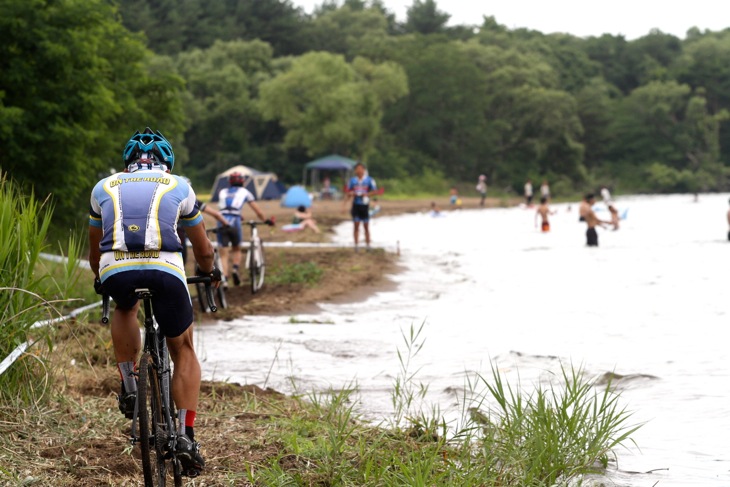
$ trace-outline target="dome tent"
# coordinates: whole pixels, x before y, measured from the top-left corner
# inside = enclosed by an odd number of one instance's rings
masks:
[[[217,176],[213,184],[211,192],[211,202],[218,202],[219,193],[221,190],[230,186],[228,179],[229,175],[235,172],[240,173],[248,178],[245,187],[255,196],[257,200],[264,200],[279,199],[286,191],[285,186],[279,182],[275,173],[267,173],[242,165],[238,165],[228,169]]]

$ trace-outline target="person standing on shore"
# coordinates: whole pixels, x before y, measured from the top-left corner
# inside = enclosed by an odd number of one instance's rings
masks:
[[[480,196],[480,206],[482,207],[484,206],[487,194],[487,186],[486,179],[487,181],[486,175],[483,174],[479,176],[477,186],[476,184],[476,189]]]
[[[599,220],[592,208],[592,207],[595,202],[595,195],[591,194],[586,194],[585,201],[587,204],[585,212],[583,216],[584,220],[587,224],[586,238],[588,247],[598,246],[598,236],[596,230],[596,226],[602,226],[610,224],[610,222]]]
[[[545,178],[542,182],[540,189],[541,193],[541,198],[545,198],[549,201],[551,196],[550,193],[550,188],[547,180]]]
[[[609,207],[613,205],[613,202],[610,191],[608,189],[604,184],[601,188],[600,193],[604,203]]]
[[[525,203],[528,207],[531,206],[533,197],[533,189],[531,179],[528,178],[524,186],[524,191]]]
[[[347,194],[345,200],[345,205],[348,200],[352,199],[351,215],[353,220],[354,226],[353,233],[355,249],[357,252],[359,243],[359,235],[360,223],[363,227],[366,247],[369,251],[370,243],[369,218],[370,220],[369,208],[370,196],[377,188],[376,184],[373,178],[366,174],[366,168],[362,163],[358,162],[354,168],[355,175],[350,180],[346,188]]]

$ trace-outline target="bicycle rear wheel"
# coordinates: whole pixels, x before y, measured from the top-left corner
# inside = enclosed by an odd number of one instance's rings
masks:
[[[166,449],[168,441],[168,434],[165,419],[163,415],[162,400],[159,377],[154,362],[150,353],[144,353],[140,361],[139,370],[138,397],[138,417],[140,436],[140,445],[144,478],[146,487],[164,487],[166,483],[167,471],[165,447]],[[175,484],[180,486],[176,477]]]
[[[264,282],[264,274],[265,270],[263,245],[260,240],[257,246],[253,241],[251,244],[249,255],[249,268],[252,294],[254,294],[260,290]]]

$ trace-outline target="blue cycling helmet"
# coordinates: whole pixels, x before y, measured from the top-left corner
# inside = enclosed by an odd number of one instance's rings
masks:
[[[126,166],[138,160],[143,153],[152,154],[157,161],[167,165],[171,172],[174,165],[174,154],[171,145],[159,131],[153,132],[148,126],[142,134],[137,130],[127,143],[123,152],[123,160]]]

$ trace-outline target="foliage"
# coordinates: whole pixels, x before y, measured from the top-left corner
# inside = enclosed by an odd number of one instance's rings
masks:
[[[33,329],[33,324],[42,319],[58,316],[57,308],[67,299],[66,293],[75,285],[78,278],[77,267],[77,258],[80,252],[80,243],[71,235],[66,247],[68,259],[65,265],[60,266],[58,278],[38,269],[44,267],[40,260],[40,253],[44,250],[46,236],[51,222],[52,208],[48,201],[40,201],[33,196],[24,196],[12,182],[7,180],[5,175],[0,175],[0,240],[3,244],[0,249],[0,359],[4,359],[19,346],[30,342],[29,351],[24,351],[16,362],[0,376],[0,404],[12,398],[26,404],[34,403],[43,398],[49,385],[50,375],[46,367],[45,348],[34,347],[31,343],[45,340],[48,335],[50,326]]]
[[[294,60],[290,69],[262,84],[260,105],[263,116],[270,120],[278,119],[287,132],[284,142],[289,148],[304,147],[310,156],[322,153],[338,153],[358,157],[366,154],[378,133],[383,106],[406,93],[406,81],[402,70],[396,65],[389,63],[377,65],[358,57],[351,65],[342,56],[321,52],[305,54]]]
[[[269,278],[269,282],[273,284],[303,284],[309,286],[314,286],[322,279],[324,272],[316,263],[310,262],[285,264],[274,270]]]
[[[505,382],[496,366],[492,363],[492,376],[489,380],[482,378],[496,405],[486,417],[480,414],[484,427],[483,448],[500,459],[499,469],[507,485],[555,485],[557,481],[563,484],[580,475],[606,468],[612,455],[612,450],[626,442],[642,425],[628,425],[631,414],[619,405],[619,396],[609,383],[602,392],[596,390],[594,383],[586,380],[581,370],[563,367],[559,384],[550,384],[547,388],[538,383],[528,395],[520,387],[514,388]]]
[[[304,162],[334,152],[371,163],[385,179],[398,180],[437,171],[458,182],[472,181],[476,174],[486,174],[494,188],[519,188],[527,177],[566,181],[566,188],[611,182],[629,187],[664,190],[662,184],[639,180],[655,162],[680,171],[690,171],[692,181],[671,187],[726,191],[725,167],[730,166],[730,33],[690,30],[684,40],[655,30],[632,42],[614,34],[585,38],[506,27],[490,16],[478,26],[447,26],[449,16],[432,0],[415,0],[402,23],[378,0],[335,0],[322,3],[310,16],[287,0],[227,1],[119,0],[118,5],[104,0],[2,0],[0,8],[0,140],[0,166],[39,197],[54,194],[54,232],[66,231],[82,219],[91,186],[111,169],[120,170],[119,153],[132,131],[149,125],[164,132],[175,148],[177,169],[205,187],[219,171],[238,163],[277,173],[284,184],[298,181]]]
[[[148,64],[152,56],[139,37],[131,34],[122,27],[111,4],[102,0],[7,0],[0,3],[0,27],[4,40],[0,45],[0,146],[0,165],[27,189],[32,187],[40,198],[53,193],[57,219],[67,224],[75,221],[85,210],[89,192],[101,173],[108,173],[110,166],[119,169],[119,153],[134,129],[150,125],[161,129],[174,142],[182,127],[180,104],[176,94],[182,86],[180,80],[170,73],[151,74]]]

